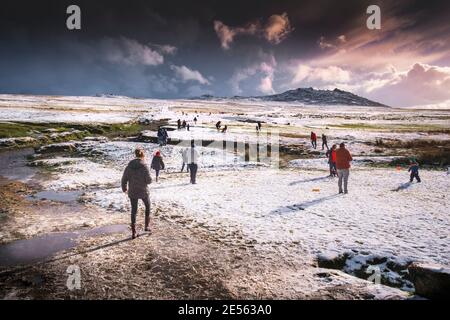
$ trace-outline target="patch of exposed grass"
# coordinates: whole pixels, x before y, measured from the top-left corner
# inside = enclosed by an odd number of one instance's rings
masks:
[[[8,146],[7,144],[1,147],[6,149],[15,148],[37,147],[48,144],[64,142],[74,140],[81,140],[88,136],[105,136],[111,139],[116,138],[127,138],[139,135],[140,131],[147,130],[157,131],[158,127],[168,124],[166,120],[161,120],[146,124],[142,124],[134,122],[114,124],[96,124],[92,123],[86,124],[62,123],[43,123],[21,122],[0,122],[0,138],[17,138],[30,137],[36,139],[34,140],[12,143]]]
[[[395,132],[420,132],[449,134],[450,130],[449,128],[437,125],[433,125],[427,124],[423,125],[419,124],[391,123],[393,124],[382,123],[378,124],[360,123],[348,123],[346,124],[330,124],[326,126],[328,127],[338,129],[343,129],[366,130],[374,130],[385,131],[387,130]]]
[[[49,128],[53,128],[59,132],[65,131],[68,129],[62,126],[53,127],[46,124],[21,123],[8,122],[0,122],[0,138],[4,138],[23,137],[31,136],[37,133],[40,133]]]
[[[383,127],[382,125],[378,125],[362,123],[351,123],[347,124],[330,124],[325,127],[343,129],[358,129],[365,130],[363,129],[371,130],[369,129],[378,130],[383,129]]]
[[[72,134],[60,139],[65,141],[79,139],[89,135],[104,135],[111,138],[118,137],[126,137],[138,135],[141,130],[157,130],[158,125],[164,125],[166,122],[156,122],[146,125],[135,123],[105,124],[82,124],[60,123],[51,123],[11,122],[0,122],[0,138],[28,137],[28,136],[32,137],[38,134],[51,133],[46,130],[50,129],[58,133],[64,132],[72,130],[77,130],[82,132],[75,132]],[[55,138],[56,142],[60,142],[59,138]]]

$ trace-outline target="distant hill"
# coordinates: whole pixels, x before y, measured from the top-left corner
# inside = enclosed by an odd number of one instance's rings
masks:
[[[200,100],[249,100],[264,101],[287,102],[297,102],[309,105],[326,105],[367,106],[386,107],[386,105],[364,98],[349,92],[337,89],[331,90],[318,90],[311,88],[300,88],[291,90],[278,94],[263,96],[246,97],[236,96],[229,98],[219,97],[215,97],[211,95],[205,95],[191,99]]]

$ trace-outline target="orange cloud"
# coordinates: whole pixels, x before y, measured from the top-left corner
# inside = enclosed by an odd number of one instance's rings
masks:
[[[214,21],[214,29],[221,43],[222,48],[226,50],[230,49],[230,46],[233,42],[236,36],[241,35],[255,35],[264,38],[271,43],[278,44],[282,42],[294,29],[291,27],[287,13],[280,14],[282,15],[275,14],[269,17],[267,22],[263,27],[259,22],[249,23],[243,27],[231,27],[218,20]]]

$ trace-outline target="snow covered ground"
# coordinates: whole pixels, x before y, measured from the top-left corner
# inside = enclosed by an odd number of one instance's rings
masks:
[[[349,195],[337,195],[337,179],[328,177],[326,160],[320,159],[302,159],[291,161],[291,169],[281,170],[244,162],[242,157],[232,154],[223,155],[215,149],[199,148],[202,153],[198,185],[189,185],[188,173],[178,174],[181,164],[180,147],[165,146],[161,150],[167,165],[167,171],[162,173],[162,181],[150,185],[152,203],[165,209],[164,217],[194,229],[199,228],[206,230],[220,241],[237,245],[251,245],[261,250],[276,250],[296,258],[312,261],[320,254],[327,253],[342,254],[350,252],[352,256],[347,263],[346,271],[351,272],[365,261],[378,257],[385,265],[388,261],[403,267],[414,260],[450,265],[450,251],[449,242],[450,219],[448,213],[450,178],[446,171],[421,171],[422,183],[408,183],[409,176],[406,170],[388,169],[379,169],[367,166],[358,158],[350,176]],[[54,179],[45,182],[45,188],[57,191],[68,190],[85,190],[82,201],[108,209],[113,213],[127,214],[129,207],[128,199],[119,188],[122,170],[131,157],[136,143],[122,142],[90,143],[79,146],[80,151],[88,157],[49,159],[47,165],[58,163],[64,164],[56,170]],[[390,269],[384,274],[394,282],[400,275]],[[151,154],[160,147],[153,144],[144,144],[147,153]]]

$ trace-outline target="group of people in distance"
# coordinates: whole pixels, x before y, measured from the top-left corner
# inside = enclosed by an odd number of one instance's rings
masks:
[[[178,119],[177,122],[177,128],[178,130],[183,129],[187,129],[185,130],[190,131],[190,124],[183,119],[183,121],[180,120],[182,119]],[[195,116],[193,120],[195,126],[197,123],[198,119],[199,115]],[[185,114],[183,111],[183,115]]]
[[[327,149],[325,156],[327,157],[329,166],[330,174],[331,177],[339,177],[338,181],[339,193],[348,194],[348,182],[350,170],[350,163],[353,159],[348,149],[346,149],[345,143],[341,143],[338,149],[336,144],[333,144],[331,148],[328,148],[327,137],[325,134],[322,134],[322,150]],[[419,174],[419,166],[416,160],[411,160],[408,172],[410,172],[410,182],[412,183],[415,178],[419,184],[421,181]],[[316,149],[317,147],[317,136],[315,132],[311,132],[311,143],[313,148]]]
[[[186,120],[181,121],[181,119],[178,119],[177,122],[177,128],[178,130],[183,129],[187,129],[185,130],[190,131],[190,124],[186,122]]]
[[[315,149],[317,149],[317,134],[315,132],[311,132],[310,136],[312,147]],[[327,141],[327,136],[324,134],[322,134],[322,149],[323,151],[326,146],[327,150],[329,149]]]
[[[221,121],[218,121],[215,126],[217,130],[217,131],[221,131],[222,133],[226,133],[228,129],[228,127],[226,124],[222,129]]]

